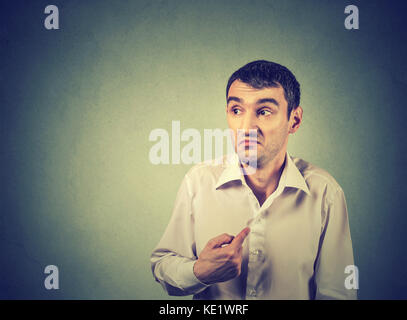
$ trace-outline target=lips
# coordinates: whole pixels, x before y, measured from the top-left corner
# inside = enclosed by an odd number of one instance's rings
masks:
[[[250,145],[257,144],[261,144],[256,140],[249,140],[245,139],[245,140],[240,141],[239,145],[244,144],[247,146]]]

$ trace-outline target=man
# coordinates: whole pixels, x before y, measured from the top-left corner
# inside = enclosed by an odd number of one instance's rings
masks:
[[[299,158],[291,157],[287,151],[288,137],[299,129],[302,119],[303,110],[300,105],[300,86],[293,74],[285,67],[272,62],[262,60],[249,63],[233,73],[228,82],[226,92],[227,103],[226,111],[229,128],[234,132],[235,150],[239,160],[226,165],[204,163],[194,166],[186,175],[178,192],[172,217],[164,234],[151,256],[153,275],[171,295],[194,295],[194,299],[356,299],[356,290],[345,288],[346,266],[354,264],[345,197],[342,189],[332,176],[325,171]],[[243,160],[254,146],[256,150],[256,168],[249,174],[249,165]],[[238,138],[239,129],[244,133],[243,140]]]

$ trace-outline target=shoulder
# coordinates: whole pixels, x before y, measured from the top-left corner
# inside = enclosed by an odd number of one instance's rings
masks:
[[[192,166],[187,172],[185,176],[185,179],[189,185],[190,190],[196,190],[197,186],[208,188],[212,187],[214,188],[219,178],[225,169],[226,160],[225,156],[219,159],[201,162]]]
[[[291,156],[293,162],[304,178],[312,194],[323,194],[330,200],[339,192],[344,192],[340,185],[334,177],[327,171],[299,157]]]

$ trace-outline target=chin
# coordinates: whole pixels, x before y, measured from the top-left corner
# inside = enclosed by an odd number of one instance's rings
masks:
[[[238,154],[239,156],[240,161],[244,164],[254,168],[257,168],[259,159],[258,159],[257,155],[253,155],[249,152],[245,151],[247,152],[242,152]]]

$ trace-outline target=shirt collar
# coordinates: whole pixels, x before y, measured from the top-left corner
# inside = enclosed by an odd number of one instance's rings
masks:
[[[232,181],[241,181],[242,183],[246,183],[243,177],[243,173],[241,168],[238,156],[235,152],[234,154],[230,155],[228,155],[224,161],[224,163],[222,164],[225,168],[221,174],[215,186],[216,189],[225,184]]]
[[[291,157],[287,151],[286,155],[286,159],[287,159],[286,163],[287,171],[286,183],[285,187],[291,187],[303,190],[306,194],[311,195],[311,193],[305,180],[304,177],[297,167],[293,161]]]
[[[290,156],[287,150],[286,155],[286,159],[285,166],[282,173],[279,184],[279,186],[281,181],[286,184],[282,187],[291,187],[303,190],[306,194],[311,195],[310,191],[306,182],[303,176],[295,164]],[[222,186],[232,181],[241,181],[242,184],[246,184],[240,164],[239,159],[236,153],[228,157],[224,164],[225,168],[219,178],[215,187],[217,189]]]

